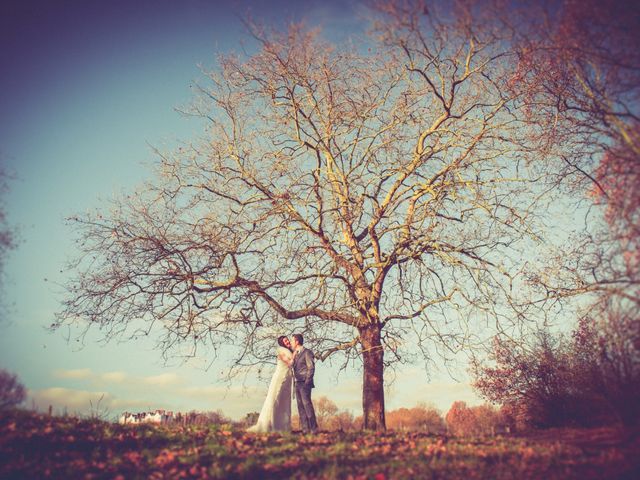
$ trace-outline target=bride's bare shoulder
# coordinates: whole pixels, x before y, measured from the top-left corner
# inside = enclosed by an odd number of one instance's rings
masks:
[[[278,349],[278,355],[280,355],[291,356],[292,354],[289,349],[285,348],[286,347],[279,346]]]

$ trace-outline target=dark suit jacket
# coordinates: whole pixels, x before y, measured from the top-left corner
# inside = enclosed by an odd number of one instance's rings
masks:
[[[293,370],[296,383],[301,384],[305,384],[315,387],[313,380],[315,370],[314,357],[313,353],[310,349],[303,348],[302,351],[295,355],[293,363]]]

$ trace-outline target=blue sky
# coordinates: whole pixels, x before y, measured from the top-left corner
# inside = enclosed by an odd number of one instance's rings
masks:
[[[216,52],[239,49],[244,31],[238,16],[250,8],[254,17],[277,23],[303,18],[311,25],[321,24],[332,38],[340,38],[362,25],[358,19],[363,7],[353,1],[218,1],[188,0],[180,2],[158,1],[61,1],[53,2],[5,1],[0,8],[0,60],[4,73],[0,78],[0,161],[16,176],[7,199],[9,222],[19,227],[21,243],[8,259],[4,283],[8,314],[0,325],[0,366],[18,374],[29,390],[31,402],[44,409],[51,403],[58,411],[84,412],[103,395],[102,405],[115,415],[124,410],[167,408],[177,410],[221,410],[235,418],[259,409],[269,383],[252,377],[229,386],[219,378],[225,358],[207,368],[208,358],[197,358],[186,364],[171,362],[166,365],[151,343],[129,342],[104,344],[91,332],[83,342],[67,341],[63,332],[49,333],[46,329],[58,309],[65,262],[75,255],[73,231],[63,221],[72,214],[99,207],[105,200],[147,179],[153,156],[150,145],[165,149],[200,132],[199,123],[182,117],[173,110],[191,99],[190,84],[201,75],[197,65],[213,66]],[[480,403],[466,383],[457,383],[445,374],[435,374],[429,382],[419,366],[400,367],[395,383],[388,388],[387,404],[390,409],[428,401],[445,411],[455,399]],[[316,397],[327,395],[341,407],[360,413],[361,398],[360,373],[348,372],[337,377],[337,367],[319,365]]]

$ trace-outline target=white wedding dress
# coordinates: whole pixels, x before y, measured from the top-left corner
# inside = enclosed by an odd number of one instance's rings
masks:
[[[268,392],[256,424],[248,429],[249,432],[291,431],[291,411],[292,381],[293,377],[290,368],[279,356],[285,354],[288,358],[292,355],[290,351],[283,347],[278,347],[278,354],[276,367],[269,386]]]

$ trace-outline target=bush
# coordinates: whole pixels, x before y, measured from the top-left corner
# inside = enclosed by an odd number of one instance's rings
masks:
[[[26,389],[19,381],[16,375],[8,372],[6,370],[0,369],[0,410],[4,410],[17,407],[25,401],[26,397]]]
[[[456,401],[452,405],[445,418],[448,431],[453,435],[458,436],[479,436],[494,435],[507,430],[507,426],[504,415],[497,409],[489,405],[484,405],[471,407],[467,407],[466,403],[462,401]]]
[[[352,412],[344,410],[339,410],[336,404],[325,395],[313,401],[319,429],[325,431],[352,431],[360,428],[356,426]],[[291,421],[293,431],[300,430],[300,422],[297,414],[293,414]]]
[[[570,337],[542,331],[527,345],[496,336],[490,357],[491,365],[477,361],[473,363],[474,387],[489,401],[502,404],[509,423],[515,428],[573,426],[593,426],[614,423],[634,424],[640,414],[640,323],[633,316],[609,312],[608,316],[598,321],[583,317]]]
[[[259,418],[259,412],[251,412],[246,414],[244,418],[238,422],[238,427],[243,429],[248,428],[256,424]]]
[[[434,407],[424,404],[420,404],[412,409],[404,408],[386,412],[386,418],[387,428],[395,430],[408,431],[423,431],[428,433],[437,434],[445,433],[446,429],[445,423],[439,410]]]

